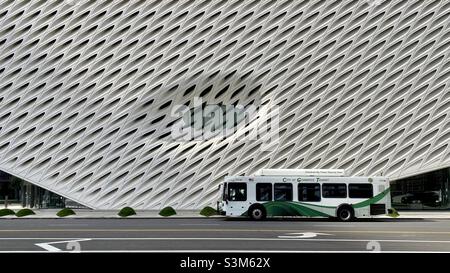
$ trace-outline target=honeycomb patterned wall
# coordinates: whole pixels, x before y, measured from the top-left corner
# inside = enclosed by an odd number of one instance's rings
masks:
[[[261,168],[343,168],[353,175],[386,175],[394,179],[450,165],[450,92],[448,88],[450,76],[450,1],[396,0],[338,1],[200,0],[196,1],[78,0],[43,1],[1,0],[0,5],[0,169],[93,208],[102,209],[130,206],[141,209],[157,209],[167,205],[182,209],[196,209],[215,202],[218,184],[225,175],[250,174]],[[279,108],[278,140],[268,149],[262,149],[263,139],[247,140],[234,135],[200,141],[179,141],[170,138],[171,128],[176,119],[170,115],[175,105],[192,106],[194,97],[199,97],[209,104],[253,104]],[[264,115],[258,115],[259,120],[269,119]]]

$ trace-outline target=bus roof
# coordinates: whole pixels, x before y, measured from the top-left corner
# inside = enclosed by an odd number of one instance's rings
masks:
[[[345,170],[343,169],[262,169],[254,173],[255,176],[323,176],[321,177],[328,176],[332,177],[341,176],[345,176]]]

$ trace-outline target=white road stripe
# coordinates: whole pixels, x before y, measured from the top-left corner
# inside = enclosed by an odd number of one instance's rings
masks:
[[[170,228],[164,229],[160,229],[44,229],[46,230],[39,229],[17,230],[19,229],[9,230],[0,230],[0,233],[9,233],[9,232],[13,233],[34,232],[32,233],[41,232],[65,232],[63,233],[72,232],[125,232],[129,233],[134,232],[274,232],[278,233],[297,232],[307,232],[311,230],[293,229],[289,229],[285,230],[281,229],[212,229],[174,229]],[[320,232],[329,233],[340,233],[363,234],[409,234],[423,234],[450,235],[450,231],[408,231],[386,230],[319,230]]]
[[[37,246],[46,250],[50,252],[61,252],[62,250],[46,243],[42,243],[38,244],[34,244]]]
[[[52,246],[52,244],[58,244],[67,243],[65,244],[79,242],[84,241],[88,241],[92,239],[76,239],[78,240],[73,240],[59,241],[53,242],[41,243],[35,244],[35,245],[44,249],[50,252],[61,252],[62,250],[56,247]]]
[[[206,253],[204,254],[211,253],[450,253],[450,251],[382,251],[378,252],[368,251],[329,251],[323,250],[303,251],[295,250],[291,251],[289,250],[283,251],[261,250],[207,250],[201,249],[203,250],[93,250],[81,251],[84,253]],[[49,253],[51,252],[45,251],[0,251],[0,253]],[[61,253],[69,253],[72,251],[61,251]]]
[[[218,226],[221,224],[178,224],[181,226]]]
[[[200,238],[185,237],[181,238],[94,238],[91,240],[115,240],[119,241],[136,240],[143,240],[166,241],[174,241],[178,240],[187,241],[193,240],[191,241],[223,241],[221,240],[230,241],[291,241],[308,241],[315,242],[313,241],[334,242],[367,242],[371,241],[386,242],[411,243],[450,243],[450,241],[420,240],[412,240],[378,239],[298,239],[276,238],[225,238],[221,237],[215,238]]]
[[[43,237],[35,238],[25,237],[13,238],[10,237],[6,238],[0,238],[0,242],[2,240],[41,240],[39,241],[46,240],[80,240],[84,238],[71,238],[53,237]]]
[[[345,228],[352,227],[358,227],[355,225],[343,225],[329,224],[319,225],[317,224],[312,226],[319,227],[336,227],[340,228],[345,227]]]
[[[319,233],[309,232],[305,232],[303,233],[286,233],[286,235],[278,236],[278,238],[289,239],[301,239],[314,238],[318,236],[319,235],[325,235],[327,236],[332,234]]]
[[[94,241],[98,240],[105,241],[174,241],[178,240],[183,241],[223,241],[221,240],[228,241],[308,241],[315,242],[313,241],[332,242],[366,242],[373,241],[384,242],[407,243],[450,243],[450,240],[411,240],[389,239],[316,239],[310,239],[306,238],[302,239],[294,238],[259,238],[219,237],[181,237],[177,238],[169,237],[155,237],[133,238],[118,238],[114,237],[110,238],[104,237],[99,238],[81,239],[44,243],[47,244],[52,244],[67,243],[77,241]],[[64,238],[0,238],[0,240],[43,240],[62,239]]]

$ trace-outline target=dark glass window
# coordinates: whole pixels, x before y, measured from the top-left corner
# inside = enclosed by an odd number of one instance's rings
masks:
[[[391,186],[390,190],[392,206],[395,208],[404,210],[409,209],[415,210],[428,209],[432,210],[439,209],[450,209],[450,168],[446,168],[444,169],[438,170],[409,177],[394,181],[391,181]]]
[[[322,186],[322,196],[325,198],[345,198],[347,197],[347,193],[346,184],[340,184],[324,183]]]
[[[352,198],[369,198],[373,197],[373,185],[371,184],[349,184],[349,197]]]
[[[228,183],[228,200],[231,201],[246,201],[247,199],[247,184],[245,183]]]
[[[256,200],[259,201],[272,201],[272,184],[270,183],[257,183],[256,186]]]
[[[318,183],[300,183],[302,184],[298,184],[298,197],[299,201],[316,201],[316,202],[321,200],[320,189],[320,184]]]
[[[222,200],[227,200],[227,183],[224,183],[223,185]]]
[[[293,193],[292,184],[288,183],[275,183],[274,186],[274,200],[277,201],[292,201],[292,197]]]

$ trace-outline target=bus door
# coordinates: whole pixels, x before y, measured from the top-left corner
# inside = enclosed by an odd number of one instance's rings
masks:
[[[247,183],[237,182],[229,182],[227,186],[227,209],[228,207],[227,215],[240,215],[246,211],[248,206],[247,197],[248,190],[247,187]]]

